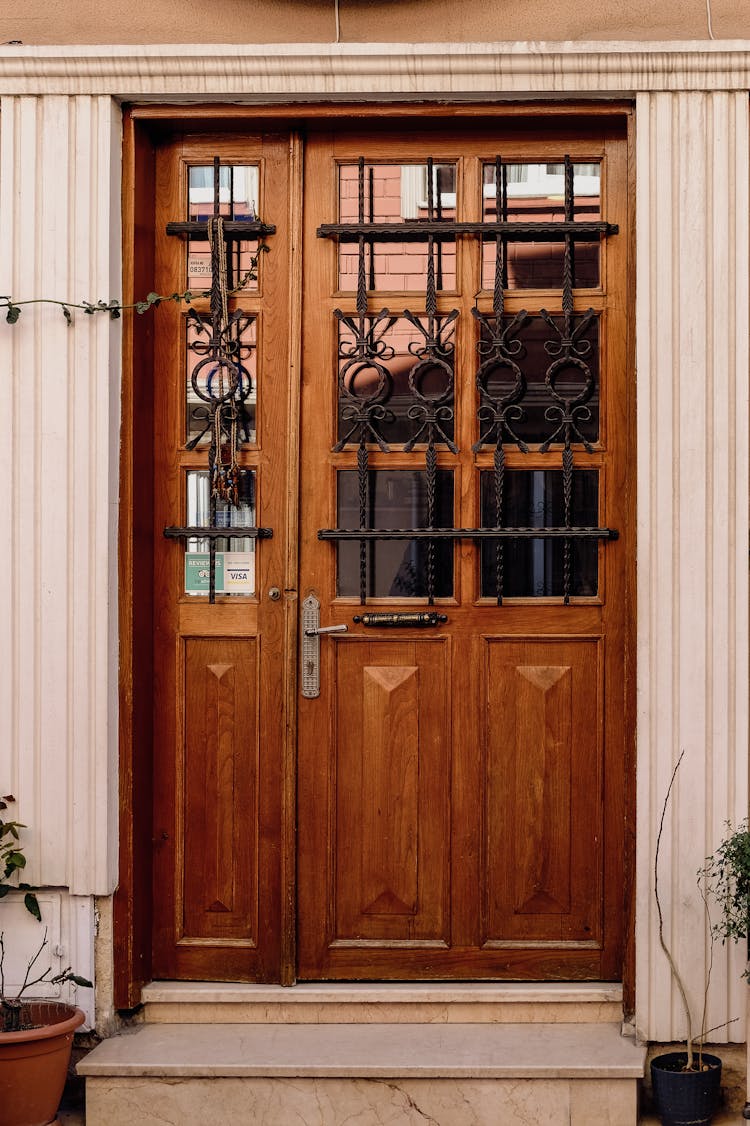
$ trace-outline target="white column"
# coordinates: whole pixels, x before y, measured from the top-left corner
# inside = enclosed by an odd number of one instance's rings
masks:
[[[672,770],[682,749],[685,753],[664,823],[659,870],[666,936],[684,978],[699,1022],[709,943],[695,873],[722,838],[725,820],[739,821],[748,811],[748,102],[747,93],[644,93],[637,97],[637,189],[638,633],[636,1002],[638,1030],[645,1038],[666,1041],[683,1036],[684,1024],[679,997],[660,946],[652,883],[657,828]],[[737,1022],[712,1034],[712,1039],[744,1040],[743,951],[716,947],[707,1021],[709,1027],[740,1017]]]
[[[119,384],[119,326],[104,315],[75,312],[73,327],[68,327],[58,306],[24,305],[19,322],[10,326],[0,314],[0,417],[5,435],[0,442],[0,527],[4,545],[0,603],[0,792],[12,791],[18,799],[17,814],[29,827],[26,837],[31,881],[64,886],[79,895],[111,892],[116,882],[117,653],[116,649]],[[120,295],[120,112],[109,97],[46,96],[0,98],[0,293],[18,300],[37,298],[104,300]]]

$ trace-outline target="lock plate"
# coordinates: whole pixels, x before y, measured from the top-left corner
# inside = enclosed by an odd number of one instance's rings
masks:
[[[320,638],[317,632],[320,625],[320,603],[313,595],[309,595],[302,601],[301,644],[302,666],[301,674],[303,698],[312,699],[318,698],[320,694]]]

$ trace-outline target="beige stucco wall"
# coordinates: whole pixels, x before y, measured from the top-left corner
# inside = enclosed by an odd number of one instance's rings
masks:
[[[396,0],[338,0],[340,41],[345,42],[475,42],[528,40],[680,40],[709,38],[709,10],[715,39],[750,38],[750,5],[744,0],[654,0],[602,0],[592,5],[574,0]],[[141,4],[104,4],[94,0],[8,0],[0,12],[0,44],[18,40],[25,44],[169,43],[328,42],[336,40],[336,0],[211,0],[154,0]]]

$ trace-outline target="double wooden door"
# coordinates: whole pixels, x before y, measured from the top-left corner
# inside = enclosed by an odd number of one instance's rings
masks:
[[[228,240],[228,309],[239,359],[237,458],[243,482],[237,504],[216,506],[231,533],[216,542],[216,599],[207,596],[208,540],[163,538],[163,527],[205,525],[210,509],[206,461],[210,364],[197,376],[208,298],[158,308],[155,371],[155,779],[154,976],[233,980],[616,979],[621,975],[626,934],[626,824],[628,815],[630,468],[634,464],[629,406],[627,142],[616,117],[541,125],[518,117],[455,127],[427,120],[403,130],[388,122],[286,133],[180,139],[162,147],[157,168],[157,289],[200,289],[210,256],[207,242],[162,234],[174,219],[197,222],[219,202],[227,221],[260,217],[272,233]]]

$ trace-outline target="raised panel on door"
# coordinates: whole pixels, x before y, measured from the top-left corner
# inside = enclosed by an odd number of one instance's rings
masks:
[[[184,877],[181,898],[177,901],[178,941],[184,945],[219,939],[255,947],[258,941],[258,786],[257,639],[187,639],[183,641],[185,717],[184,757],[177,792],[177,819]]]
[[[448,645],[444,642],[350,642],[338,641],[335,650],[336,708],[335,749],[329,786],[336,840],[331,860],[332,892],[331,940],[340,948],[366,941],[374,947],[397,943],[446,945],[448,940],[448,865],[449,763],[443,732],[448,721],[447,688],[449,681]]]
[[[603,652],[599,638],[520,640],[485,638],[486,700],[486,774],[484,782],[486,827],[484,874],[486,917],[483,929],[485,945],[511,949],[531,941],[554,949],[564,942],[568,959],[575,951],[582,967],[591,969],[602,940],[601,898],[602,876],[602,725]]]

